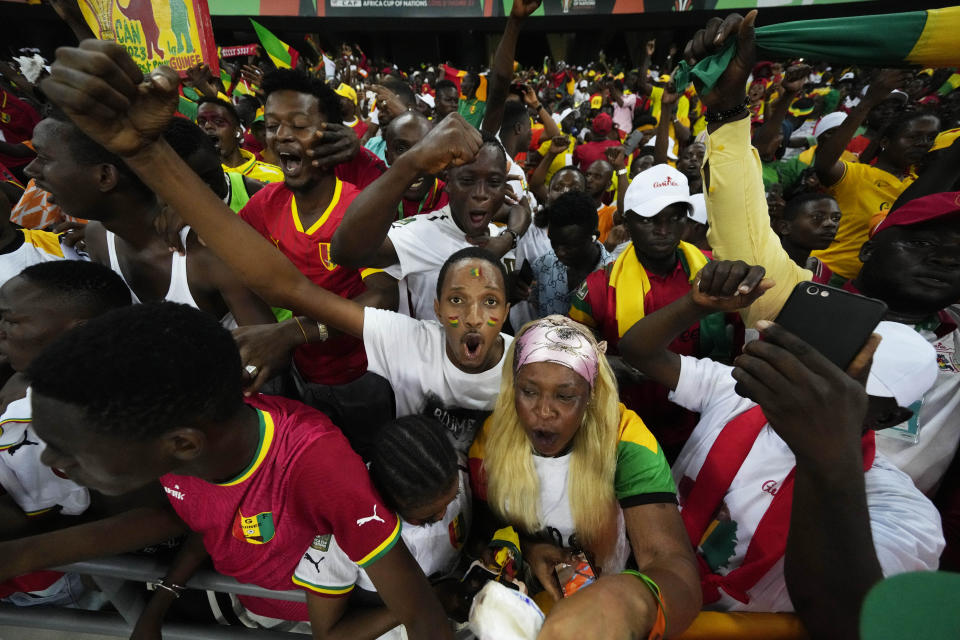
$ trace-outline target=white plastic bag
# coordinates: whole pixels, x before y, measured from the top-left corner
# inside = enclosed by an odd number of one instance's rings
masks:
[[[469,615],[470,628],[479,640],[535,640],[543,624],[545,616],[533,600],[526,595],[493,581],[489,581],[474,598]]]

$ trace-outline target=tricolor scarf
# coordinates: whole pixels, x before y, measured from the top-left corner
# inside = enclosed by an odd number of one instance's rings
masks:
[[[960,48],[956,43],[956,35],[960,30],[960,6],[891,14],[858,16],[789,22],[761,27],[755,30],[756,47],[764,54],[778,58],[804,58],[850,64],[866,64],[874,66],[892,66],[919,65],[929,67],[952,67],[960,63]],[[685,86],[695,77],[700,95],[708,95],[736,52],[736,40],[732,39],[723,50],[702,60],[691,68],[686,61],[681,61],[674,78],[677,86]]]
[[[610,272],[608,280],[611,287],[617,290],[616,317],[619,337],[623,336],[630,328],[645,316],[645,298],[651,289],[650,280],[645,269],[639,261],[631,243],[621,254],[615,262]],[[698,273],[709,260],[700,249],[691,244],[680,241],[679,246],[679,258],[684,271],[688,276],[688,280],[692,283]]]
[[[741,565],[725,575],[714,573],[700,552],[699,548],[733,481],[768,420],[758,405],[737,416],[726,425],[715,441],[698,473],[692,489],[684,502],[681,514],[689,539],[697,551],[704,605],[716,602],[721,598],[720,589],[733,598],[745,604],[750,602],[748,592],[779,560],[785,552],[791,517],[795,466],[787,475],[753,533]],[[875,457],[875,432],[869,429],[862,437],[863,469],[865,473],[871,468]]]

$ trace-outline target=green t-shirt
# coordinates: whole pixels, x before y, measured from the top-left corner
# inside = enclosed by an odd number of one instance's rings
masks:
[[[458,106],[458,113],[469,123],[479,130],[485,114],[486,102],[475,98],[470,100],[460,99]]]

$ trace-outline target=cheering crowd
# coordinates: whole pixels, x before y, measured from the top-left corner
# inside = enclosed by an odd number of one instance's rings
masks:
[[[960,331],[960,76],[952,69],[886,69],[824,61],[757,60],[753,13],[711,19],[686,46],[663,57],[651,40],[637,69],[609,61],[522,69],[513,62],[522,27],[540,0],[515,0],[489,69],[464,71],[440,64],[405,70],[368,60],[356,46],[278,70],[264,57],[226,65],[223,82],[198,66],[183,81],[166,66],[144,76],[120,46],[91,38],[58,50],[50,71],[2,64],[0,288],[2,551],[0,597],[15,604],[99,608],[104,600],[80,576],[47,568],[149,548],[170,559],[130,637],[159,638],[165,620],[266,628],[329,638],[451,638],[467,625],[478,638],[657,638],[711,630],[703,612],[796,613],[758,618],[740,637],[773,638],[794,620],[793,637],[858,638],[862,605],[870,589],[895,573],[960,570]],[[184,585],[204,566],[264,589],[305,591],[306,602],[190,590]],[[734,41],[737,50],[712,87],[676,85],[669,72],[682,59],[693,66]],[[857,338],[853,307],[807,305],[799,318],[787,312],[805,290],[824,304],[870,298],[882,311]],[[842,363],[796,334],[852,348]],[[566,582],[558,568],[570,565],[585,579]]]

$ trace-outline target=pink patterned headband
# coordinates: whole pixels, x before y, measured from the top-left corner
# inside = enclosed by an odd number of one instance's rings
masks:
[[[573,370],[582,377],[593,387],[598,371],[598,359],[605,351],[605,342],[595,346],[583,332],[590,331],[566,317],[558,315],[552,315],[538,321],[524,332],[517,340],[515,352],[515,372],[526,364],[541,362],[550,362],[560,364]]]

